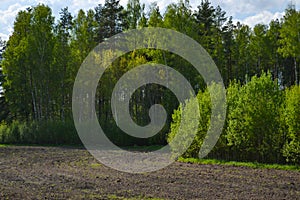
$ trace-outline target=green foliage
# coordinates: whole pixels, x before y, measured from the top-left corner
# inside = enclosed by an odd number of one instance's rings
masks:
[[[195,33],[194,33],[193,29],[196,26],[195,21],[192,14],[191,7],[188,1],[180,1],[176,4],[174,3],[169,5],[164,15],[164,27],[169,29],[173,29],[180,32],[190,36],[191,37],[195,37]]]
[[[64,144],[81,144],[80,140],[75,129],[73,122],[69,121],[63,122],[47,121],[49,122],[33,122],[29,123],[16,121],[14,121],[10,124],[2,123],[0,125],[0,143],[5,144],[57,144],[55,145]]]
[[[102,32],[102,39],[109,38],[118,33],[122,32],[122,25],[123,27],[122,20],[122,14],[123,8],[120,4],[120,1],[118,0],[105,0],[105,3],[101,11],[101,14],[102,16],[100,20],[100,24]]]
[[[159,7],[158,7],[156,2],[155,2],[150,5],[149,17],[148,24],[149,27],[161,27],[163,22],[163,19],[159,9]]]
[[[300,163],[300,112],[299,107],[300,109],[300,86],[293,86],[292,88],[286,89],[285,96],[285,100],[284,109],[282,117],[286,126],[284,127],[284,131],[286,135],[286,139],[285,144],[283,150],[283,154],[286,158],[288,162],[296,163]]]
[[[276,162],[280,162],[280,153],[282,146],[282,140],[283,138],[279,132],[280,124],[280,108],[282,100],[281,93],[277,84],[272,81],[270,74],[264,74],[259,78],[254,76],[249,83],[234,92],[238,92],[237,98],[233,105],[229,107],[227,132],[226,137],[228,141],[228,145],[234,147],[239,155],[240,159],[245,160],[259,161]]]
[[[280,30],[280,34],[281,38],[280,38],[279,42],[281,45],[278,49],[278,51],[283,57],[288,58],[293,58],[294,64],[293,69],[294,67],[293,79],[293,83],[299,84],[298,63],[299,62],[300,62],[300,26],[299,27],[300,21],[300,12],[297,11],[293,5],[289,5],[289,6],[286,10],[286,14],[284,17],[284,22],[281,29]]]
[[[127,29],[136,29],[138,25],[141,20],[144,11],[145,5],[146,4],[143,4],[141,5],[139,0],[128,0],[126,12],[126,16],[125,21],[126,19],[126,25],[125,25]]]
[[[173,116],[172,114],[173,121],[171,124],[171,129],[168,135],[168,142],[170,143],[178,133],[180,138],[175,144],[171,145],[172,151],[176,154],[182,150],[182,148],[187,149],[185,153],[182,156],[186,158],[191,157],[198,157],[201,146],[204,152],[206,147],[202,147],[203,142],[206,136],[208,129],[215,127],[210,127],[211,113],[211,109],[212,107],[211,102],[211,98],[213,99],[220,98],[221,90],[221,86],[214,83],[207,88],[204,92],[200,91],[197,96],[197,98],[192,99],[186,102],[185,105],[181,105],[178,110],[175,110]],[[187,140],[190,140],[191,134],[195,130],[197,130],[197,133],[192,143],[188,148],[187,144]],[[197,117],[195,111],[196,109],[199,109],[200,118]],[[213,116],[213,120],[218,120],[218,116]],[[222,144],[220,143],[214,148],[220,148]],[[181,130],[183,124],[185,128]],[[198,119],[198,125],[196,120],[194,119]],[[212,91],[212,94],[209,92]]]
[[[286,10],[286,13],[284,17],[284,22],[282,27],[280,31],[281,38],[279,42],[282,44],[281,49],[280,47],[278,51],[285,57],[289,57],[290,56],[294,57],[299,58],[300,48],[299,49],[300,45],[299,43],[300,39],[299,33],[300,29],[299,25],[300,21],[300,16],[299,18],[300,13],[296,10],[294,6],[290,5]]]
[[[193,157],[197,155],[200,149],[198,144],[197,146],[197,141],[200,139],[197,133],[195,140],[193,142],[193,135],[194,130],[197,130],[197,120],[194,119],[198,117],[195,114],[195,110],[199,109],[197,104],[198,104],[197,98],[193,98],[185,102],[185,104],[181,104],[178,110],[174,112],[172,116],[174,121],[171,124],[171,130],[168,136],[167,140],[171,147],[174,157],[180,156],[180,152],[184,152],[185,148],[187,151],[182,155],[185,157]],[[175,137],[177,138],[175,142]],[[189,144],[192,142],[190,146]]]
[[[224,130],[220,137],[218,142],[212,151],[207,157],[229,160],[235,160],[274,163],[283,163],[285,156],[290,163],[299,163],[299,123],[300,114],[297,109],[300,103],[299,86],[286,90],[286,100],[276,81],[272,81],[271,73],[263,73],[261,77],[254,76],[246,85],[242,85],[233,81],[227,89],[227,117]],[[211,118],[211,102],[210,98],[214,98],[218,97],[218,85],[212,85],[214,93],[210,95],[208,88],[204,92],[200,91],[197,96],[200,114],[199,123],[197,134],[192,143],[192,144],[182,156],[184,158],[198,158],[198,154],[201,149],[209,127]],[[171,145],[172,150],[175,154],[185,147],[186,141],[185,140],[192,130],[190,127],[195,127],[194,122],[182,121],[182,113],[187,113],[188,116],[195,116],[195,107],[191,104],[196,102],[192,100],[176,109],[172,117],[171,130],[168,136],[168,142],[170,143],[180,129],[180,123],[184,123],[186,128],[180,132],[182,140],[175,145]],[[281,108],[285,99],[285,106]]]

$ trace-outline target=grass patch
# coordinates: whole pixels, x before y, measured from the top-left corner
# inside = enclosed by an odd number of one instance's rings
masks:
[[[178,160],[179,162],[190,163],[202,164],[217,165],[224,165],[233,166],[246,167],[264,169],[270,169],[285,170],[300,171],[300,166],[298,165],[291,165],[271,164],[267,164],[252,162],[244,162],[228,161],[212,159],[204,159],[188,158],[184,158],[180,157]]]
[[[90,168],[97,169],[101,167],[103,166],[99,163],[93,163],[89,165],[92,167]]]

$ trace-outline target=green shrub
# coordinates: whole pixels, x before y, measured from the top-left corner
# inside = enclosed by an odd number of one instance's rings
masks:
[[[228,145],[232,147],[239,159],[244,160],[263,162],[279,162],[281,159],[281,150],[283,143],[283,138],[279,131],[280,127],[280,108],[282,101],[282,94],[277,83],[272,81],[271,74],[266,74],[264,72],[260,78],[254,76],[251,81],[238,90],[238,95],[233,97],[236,99],[229,108],[228,119],[228,125],[226,133],[226,137],[228,141]]]
[[[0,139],[1,143],[12,144],[57,144],[55,145],[64,144],[82,144],[78,136],[74,125],[72,121],[61,122],[57,121],[39,122],[34,121],[29,123],[30,122],[24,122],[14,121],[10,124],[6,124],[4,123],[0,124]]]
[[[79,144],[81,143],[76,131],[74,124],[70,121],[63,122],[59,121],[49,121],[45,122],[40,122],[37,126],[35,130],[35,126],[33,123],[32,128],[35,132],[36,142],[40,144]]]
[[[174,121],[172,122],[171,127],[170,133],[168,135],[167,140],[170,145],[172,152],[174,157],[178,157],[181,153],[185,151],[182,157],[194,157],[198,156],[199,151],[200,147],[197,143],[199,139],[198,133],[194,139],[192,136],[195,130],[197,130],[197,121],[199,120],[195,113],[198,108],[199,111],[197,98],[192,98],[179,106],[179,109],[175,111],[172,116]],[[176,136],[176,141],[174,140]]]
[[[220,159],[225,160],[232,160],[236,158],[235,154],[232,147],[228,145],[227,137],[226,136],[226,132],[228,125],[228,117],[231,110],[235,108],[237,105],[238,100],[239,96],[239,92],[241,87],[241,84],[236,82],[237,81],[232,81],[228,87],[226,91],[226,97],[227,107],[226,118],[224,126],[223,131],[215,147],[208,156],[208,158]]]
[[[283,162],[282,149],[285,142],[285,138],[281,127],[283,123],[281,123],[282,104],[284,99],[283,93],[280,89],[277,83],[272,80],[271,74],[263,73],[261,77],[254,76],[246,85],[242,86],[238,83],[233,82],[227,89],[227,117],[223,131],[217,143],[214,148],[207,157],[227,160],[250,161],[277,163]],[[200,114],[199,123],[197,130],[197,134],[192,143],[192,144],[182,156],[185,158],[197,158],[210,125],[211,115],[211,103],[210,98],[219,98],[220,89],[217,85],[213,85],[215,93],[211,94],[206,90],[198,93],[197,97]],[[168,142],[172,141],[176,134],[180,128],[181,114],[182,110],[190,116],[195,115],[195,106],[191,105],[193,101],[191,100],[184,106],[181,105],[173,114],[173,121],[171,124],[171,130],[168,136]],[[291,131],[289,139],[285,146],[284,155],[295,162],[299,157],[299,136],[294,133],[299,133],[299,129]],[[184,123],[189,123],[187,130],[181,130],[182,140],[175,146],[171,146],[172,150],[176,153],[182,148],[186,148],[185,137],[193,130],[194,124],[189,122]],[[291,118],[289,127],[293,126],[299,128],[299,116],[292,115],[288,109],[287,112],[291,114],[284,116]],[[290,106],[292,111],[299,107],[299,102]],[[220,116],[214,116],[214,121],[219,120]]]
[[[5,134],[7,134],[5,139],[7,143],[10,143],[15,144],[19,142],[20,140],[20,133],[19,129],[20,123],[17,121],[13,121],[8,127],[8,132]]]
[[[187,158],[191,157],[196,158],[199,156],[200,148],[205,153],[206,147],[202,145],[205,138],[206,138],[207,132],[210,126],[211,116],[211,98],[216,99],[220,98],[221,91],[222,87],[218,84],[213,84],[203,92],[201,90],[197,95],[197,99],[192,99],[187,101],[185,105],[181,105],[178,110],[176,110],[172,116],[173,120],[171,124],[171,130],[168,136],[168,142],[170,143],[180,129],[180,123],[184,124],[186,128],[180,131],[181,142],[176,142],[176,146],[171,146],[172,150],[175,154],[181,151],[183,148],[188,150],[181,156]],[[197,133],[191,145],[187,148],[189,137],[194,130],[197,130]],[[221,119],[219,113],[218,112],[216,117],[215,115],[213,119],[216,122]],[[195,109],[199,109],[200,116],[198,118],[196,115]],[[219,148],[223,144],[219,142],[214,149]],[[218,127],[211,127],[212,129],[217,131]],[[186,115],[186,117],[181,117],[182,113]],[[198,120],[198,127],[196,121],[196,117]],[[208,91],[211,90],[212,94]]]
[[[283,155],[286,159],[288,163],[289,162],[300,164],[300,108],[300,86],[293,86],[292,88],[288,89],[286,89],[285,94],[285,99],[284,110],[282,116],[285,126],[283,130],[286,135],[286,139],[285,144],[283,150]]]
[[[6,139],[7,136],[9,132],[8,125],[4,122],[3,121],[0,125],[0,141],[1,143],[5,143]]]

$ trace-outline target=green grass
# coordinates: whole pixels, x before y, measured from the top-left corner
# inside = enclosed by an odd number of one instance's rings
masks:
[[[233,166],[246,167],[264,169],[270,169],[287,170],[300,171],[300,166],[298,165],[290,165],[272,164],[267,164],[252,162],[245,162],[227,161],[211,159],[205,159],[187,158],[179,158],[178,160],[179,162],[192,163],[200,164],[219,165],[224,165]]]
[[[93,163],[89,165],[92,167],[90,168],[97,169],[101,167],[103,166],[99,163]]]

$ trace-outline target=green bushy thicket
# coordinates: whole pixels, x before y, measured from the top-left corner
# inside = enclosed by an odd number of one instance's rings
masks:
[[[286,90],[285,93],[285,103],[283,107],[282,118],[284,126],[283,128],[283,132],[286,137],[285,144],[283,149],[283,153],[284,157],[286,157],[288,161],[296,163],[300,163],[300,86],[293,86],[293,87]]]
[[[233,82],[227,89],[227,115],[225,125],[222,133],[217,144],[208,156],[210,158],[214,158],[228,160],[265,162],[270,163],[279,163],[284,162],[299,163],[300,153],[300,90],[299,85],[284,91],[280,89],[276,81],[272,81],[271,74],[262,74],[261,78],[254,76],[247,84],[242,86],[238,83]],[[199,103],[200,116],[198,132],[192,144],[183,156],[186,158],[193,157],[197,158],[200,149],[210,124],[211,110],[211,103],[210,98],[214,96],[206,90],[197,95]],[[168,136],[168,141],[171,141],[177,133],[181,118],[181,109],[188,109],[188,105],[175,111],[173,115],[173,121],[171,125],[171,130]],[[177,147],[173,145],[171,148],[176,153]],[[213,91],[217,93],[216,87]],[[184,131],[180,134],[187,134]],[[194,112],[192,110],[184,112]]]
[[[197,117],[195,114],[195,109],[199,109],[200,110],[197,106],[198,101],[197,103],[198,96],[197,98],[193,98],[180,105],[178,110],[175,110],[174,114],[172,115],[174,122],[175,123],[171,123],[171,131],[167,138],[168,142],[173,150],[174,156],[175,157],[177,157],[184,152],[185,149],[190,146],[183,156],[188,157],[192,157],[196,156],[195,153],[199,153],[200,148],[197,147],[201,147],[196,143],[201,141],[200,140],[200,134],[197,134],[193,142],[193,131],[197,129],[197,121],[202,119],[192,119],[193,117]],[[175,138],[177,132],[180,132],[176,141],[173,141]],[[184,126],[180,126],[180,124],[184,124]],[[197,149],[198,151],[194,151],[194,149]],[[184,113],[182,113],[182,110],[184,110]]]
[[[43,144],[58,145],[62,144],[75,145],[80,145],[81,143],[80,139],[74,125],[74,123],[70,120],[64,122],[60,121],[43,121],[39,122],[35,121],[31,122],[26,122],[14,121],[8,124],[4,122],[0,123],[0,143],[5,144]],[[111,123],[104,126],[104,131],[109,139],[114,143],[119,146],[130,146],[137,145],[141,146],[154,145],[162,145],[165,140],[165,136],[167,131],[168,126],[165,126],[164,129],[154,136],[148,139],[136,138],[126,134],[119,129]]]
[[[100,124],[107,138],[116,145],[121,147],[132,146],[136,145],[139,146],[163,145],[167,144],[166,143],[166,133],[168,133],[169,127],[167,123],[160,132],[149,138],[140,138],[134,137],[124,132],[116,125],[114,121],[110,120],[112,121],[105,123],[105,124],[100,122]]]
[[[78,136],[74,125],[72,121],[60,122],[56,121],[40,122],[24,122],[14,121],[10,124],[2,123],[0,125],[0,143],[13,144],[57,144],[55,145],[64,144],[81,144],[80,140]]]
[[[217,84],[213,84],[203,92],[198,92],[197,97],[186,102],[185,105],[180,105],[179,109],[175,111],[172,116],[173,120],[173,124],[172,122],[170,132],[167,139],[169,143],[171,142],[178,132],[180,128],[180,123],[184,125],[184,129],[180,130],[180,132],[182,139],[175,143],[170,145],[173,150],[173,152],[177,153],[179,149],[187,147],[186,138],[190,139],[189,135],[196,129],[197,133],[192,143],[188,149],[187,149],[183,155],[183,157],[197,157],[201,148],[207,132],[209,128],[211,117],[211,99],[218,98],[220,97],[222,86]],[[199,109],[199,117],[198,122],[199,120],[198,127],[195,119],[197,114],[194,110]],[[221,148],[222,144],[219,142],[216,146],[217,148]],[[211,96],[209,92],[209,89],[215,92]],[[182,118],[183,113],[186,117]],[[215,117],[214,120],[218,120],[218,115],[216,119]],[[194,105],[198,103],[198,106]]]
[[[280,132],[280,109],[282,102],[282,94],[277,83],[273,81],[270,74],[268,75],[264,74],[259,78],[254,76],[248,84],[236,90],[237,94],[232,106],[229,107],[227,120],[228,124],[225,134],[227,139],[228,145],[232,147],[232,149],[241,160],[246,160],[264,162],[280,162],[281,158],[281,152],[284,138]]]

